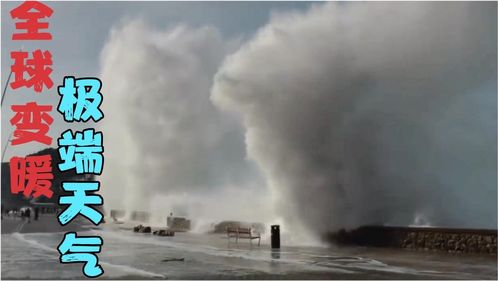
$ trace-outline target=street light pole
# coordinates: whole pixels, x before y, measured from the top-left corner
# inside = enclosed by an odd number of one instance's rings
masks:
[[[3,103],[6,93],[11,77],[12,73],[12,71],[10,71],[9,75],[3,90],[1,98],[0,105],[1,106],[3,107]],[[2,160],[1,162],[3,163],[5,155],[5,153],[11,140],[12,134],[12,132],[11,132],[3,150],[2,155]]]
[[[4,148],[2,154],[2,158],[1,162],[3,163],[4,161],[5,153],[7,149],[10,142],[11,142],[12,132],[11,132]]]
[[[8,86],[11,78],[12,72],[13,71],[10,71],[7,81],[5,85],[2,93],[0,105],[3,106],[3,103],[4,99],[7,89]]]

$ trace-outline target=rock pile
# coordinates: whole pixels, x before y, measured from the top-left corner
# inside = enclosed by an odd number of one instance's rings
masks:
[[[133,230],[134,232],[139,233],[152,233],[153,235],[162,236],[174,236],[175,234],[175,232],[171,230],[163,229],[156,230],[152,232],[152,230],[150,226],[145,226],[140,224],[140,225],[134,227]]]
[[[326,239],[337,244],[343,244],[367,246],[404,248],[408,249],[432,251],[439,251],[461,253],[490,254],[497,255],[497,231],[486,229],[462,229],[427,227],[399,227],[377,226],[365,226],[350,231],[340,230],[339,232],[329,234]]]
[[[134,227],[133,230],[134,232],[143,233],[151,233],[151,227],[149,226],[144,226],[140,224],[140,225]]]
[[[153,232],[153,235],[162,236],[174,236],[175,234],[175,232],[174,231],[161,229],[162,230],[157,230]]]
[[[475,253],[481,253],[496,254],[497,250],[497,235],[481,235],[473,233],[455,233],[433,232],[407,232],[401,242],[401,247],[404,248],[414,249],[435,250],[450,252]]]

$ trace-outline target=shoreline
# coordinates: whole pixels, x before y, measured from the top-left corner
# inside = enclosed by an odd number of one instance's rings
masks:
[[[149,279],[156,274],[158,279],[231,279],[250,279],[254,278],[267,279],[487,279],[496,279],[496,257],[489,255],[456,255],[451,253],[414,251],[407,249],[354,246],[334,247],[287,246],[283,244],[281,250],[272,250],[268,244],[263,244],[259,247],[245,241],[237,243],[230,242],[221,234],[180,233],[172,237],[160,237],[147,233],[134,233],[131,229],[125,230],[126,225],[109,223],[96,232],[104,239],[106,248],[101,257],[107,270],[106,279]],[[52,250],[47,254],[44,249],[56,249],[63,232],[56,232],[70,229],[63,227],[53,227],[55,216],[45,216],[43,220],[24,224],[19,232],[26,233],[35,230],[39,232],[44,231],[49,233],[30,233],[26,235],[5,235],[2,254],[3,276],[7,276],[11,279],[38,279],[42,276],[46,279],[67,279],[76,278],[82,274],[79,265],[63,267],[58,261],[58,257]],[[28,257],[45,257],[54,256],[50,258],[36,259],[36,266],[28,270],[16,262],[23,261]],[[61,278],[57,275],[60,270],[64,270],[66,276]],[[15,223],[19,224],[22,220],[16,219]],[[87,224],[81,228],[94,226]],[[25,240],[32,241],[25,244]]]
[[[60,225],[55,214],[41,214],[37,220],[18,217],[8,216],[3,216],[1,223],[1,234],[11,234],[16,232],[23,233],[40,233],[63,232],[87,230],[93,228],[98,228],[83,218],[78,217],[65,226]]]
[[[378,226],[374,225],[372,226],[364,226],[350,230],[341,230],[337,232],[328,234],[324,236],[326,241],[340,245],[350,245],[374,247],[385,248],[393,248],[423,251],[444,252],[454,254],[471,254],[497,256],[497,230],[491,229],[446,228],[438,227],[410,227]]]

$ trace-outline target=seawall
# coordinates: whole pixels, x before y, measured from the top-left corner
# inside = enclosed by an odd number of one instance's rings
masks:
[[[419,250],[464,253],[489,254],[497,255],[497,230],[483,229],[464,229],[450,228],[428,227],[402,227],[380,226],[364,226],[348,231],[342,230],[335,233],[331,233],[327,235],[327,240],[339,245],[351,245],[381,247],[401,248]]]

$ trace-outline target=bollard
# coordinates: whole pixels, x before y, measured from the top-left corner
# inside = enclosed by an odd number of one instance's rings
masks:
[[[271,228],[271,248],[280,248],[280,232],[279,225],[272,225]]]

